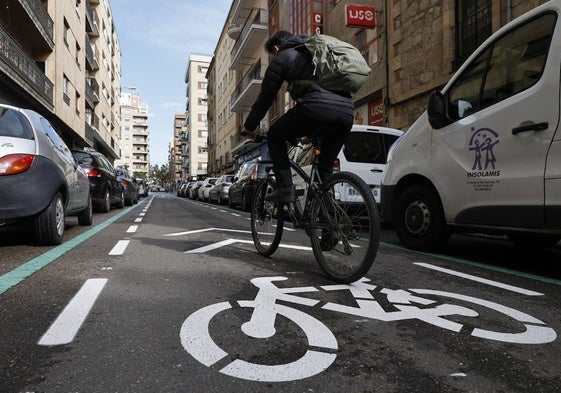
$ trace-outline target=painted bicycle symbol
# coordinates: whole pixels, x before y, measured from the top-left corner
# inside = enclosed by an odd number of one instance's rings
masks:
[[[453,303],[472,304],[472,308],[484,307],[516,320],[520,326],[517,332],[501,331],[473,328],[470,335],[479,338],[518,344],[544,344],[554,341],[557,337],[556,332],[542,321],[515,309],[489,301],[456,293],[427,289],[398,289],[378,288],[364,278],[355,283],[323,286],[319,288],[325,291],[350,291],[356,303],[357,307],[328,302],[320,308],[327,310],[387,322],[416,319],[446,330],[460,332],[465,325],[446,318],[454,316],[476,317],[480,314],[473,309]],[[276,332],[275,323],[279,315],[296,324],[306,336],[308,343],[307,351],[297,360],[284,364],[259,364],[237,358],[220,368],[220,372],[230,376],[248,380],[272,382],[282,382],[303,379],[323,372],[335,361],[338,344],[331,330],[316,318],[304,312],[276,302],[281,301],[311,307],[318,305],[319,301],[294,294],[318,292],[316,287],[298,287],[278,288],[274,282],[287,280],[287,277],[262,277],[252,279],[251,283],[259,289],[254,300],[239,300],[236,305],[253,310],[249,320],[241,325],[242,332],[249,337],[265,339],[274,336]],[[183,323],[180,333],[181,342],[186,351],[198,361],[208,367],[226,362],[230,355],[219,346],[210,335],[209,325],[215,317],[232,309],[233,305],[227,301],[207,306],[194,312]],[[374,298],[374,290],[386,298],[393,309],[388,311]]]

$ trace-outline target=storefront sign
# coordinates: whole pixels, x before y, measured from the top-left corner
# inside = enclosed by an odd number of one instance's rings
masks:
[[[384,106],[382,98],[380,98],[373,101],[368,104],[368,125],[377,126],[384,126]]]
[[[345,5],[346,15],[346,27],[376,28],[376,12],[373,6],[360,5],[352,4]]]

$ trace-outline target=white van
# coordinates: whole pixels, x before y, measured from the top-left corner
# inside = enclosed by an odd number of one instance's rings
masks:
[[[559,128],[560,105],[561,35],[561,0],[555,0],[538,7],[501,28],[476,50],[440,92],[433,92],[429,98],[428,108],[395,145],[389,155],[385,174],[382,181],[382,219],[392,223],[402,243],[411,249],[430,250],[444,245],[452,232],[471,232],[506,235],[514,242],[524,245],[553,246],[561,239],[561,132]]]
[[[354,173],[367,183],[372,191],[377,203],[380,204],[380,186],[383,173],[385,169],[388,151],[394,142],[402,135],[403,131],[384,127],[361,125],[354,124],[334,164],[334,169]],[[312,144],[300,145],[290,150],[289,157],[293,160],[309,174],[311,170],[312,152]],[[306,185],[293,169],[293,181],[298,191],[302,190]],[[304,192],[300,191],[297,195],[304,195]],[[345,191],[340,194],[345,195]]]

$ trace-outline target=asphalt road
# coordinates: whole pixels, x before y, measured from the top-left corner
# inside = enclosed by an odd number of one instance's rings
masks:
[[[533,251],[516,249],[503,239],[455,235],[444,255],[414,253],[399,246],[390,227],[383,230],[378,259],[362,283],[352,286],[340,286],[326,278],[316,264],[304,232],[286,230],[282,246],[270,259],[258,255],[252,246],[247,213],[180,198],[164,193],[154,193],[134,207],[94,215],[94,227],[79,227],[73,219],[67,219],[67,241],[60,247],[33,247],[26,239],[26,231],[0,231],[0,365],[0,392],[496,392],[558,392],[561,385],[560,346],[561,248]]]

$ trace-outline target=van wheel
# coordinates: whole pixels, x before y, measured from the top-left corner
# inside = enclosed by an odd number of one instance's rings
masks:
[[[446,244],[450,236],[445,223],[444,217],[440,203],[434,195],[427,187],[415,185],[404,190],[399,196],[396,203],[395,215],[393,220],[395,229],[400,240],[407,248],[423,251],[429,251],[441,248]]]
[[[40,245],[57,245],[62,243],[65,229],[65,221],[64,202],[61,193],[57,193],[47,208],[35,217],[34,222],[34,229],[36,242]]]

